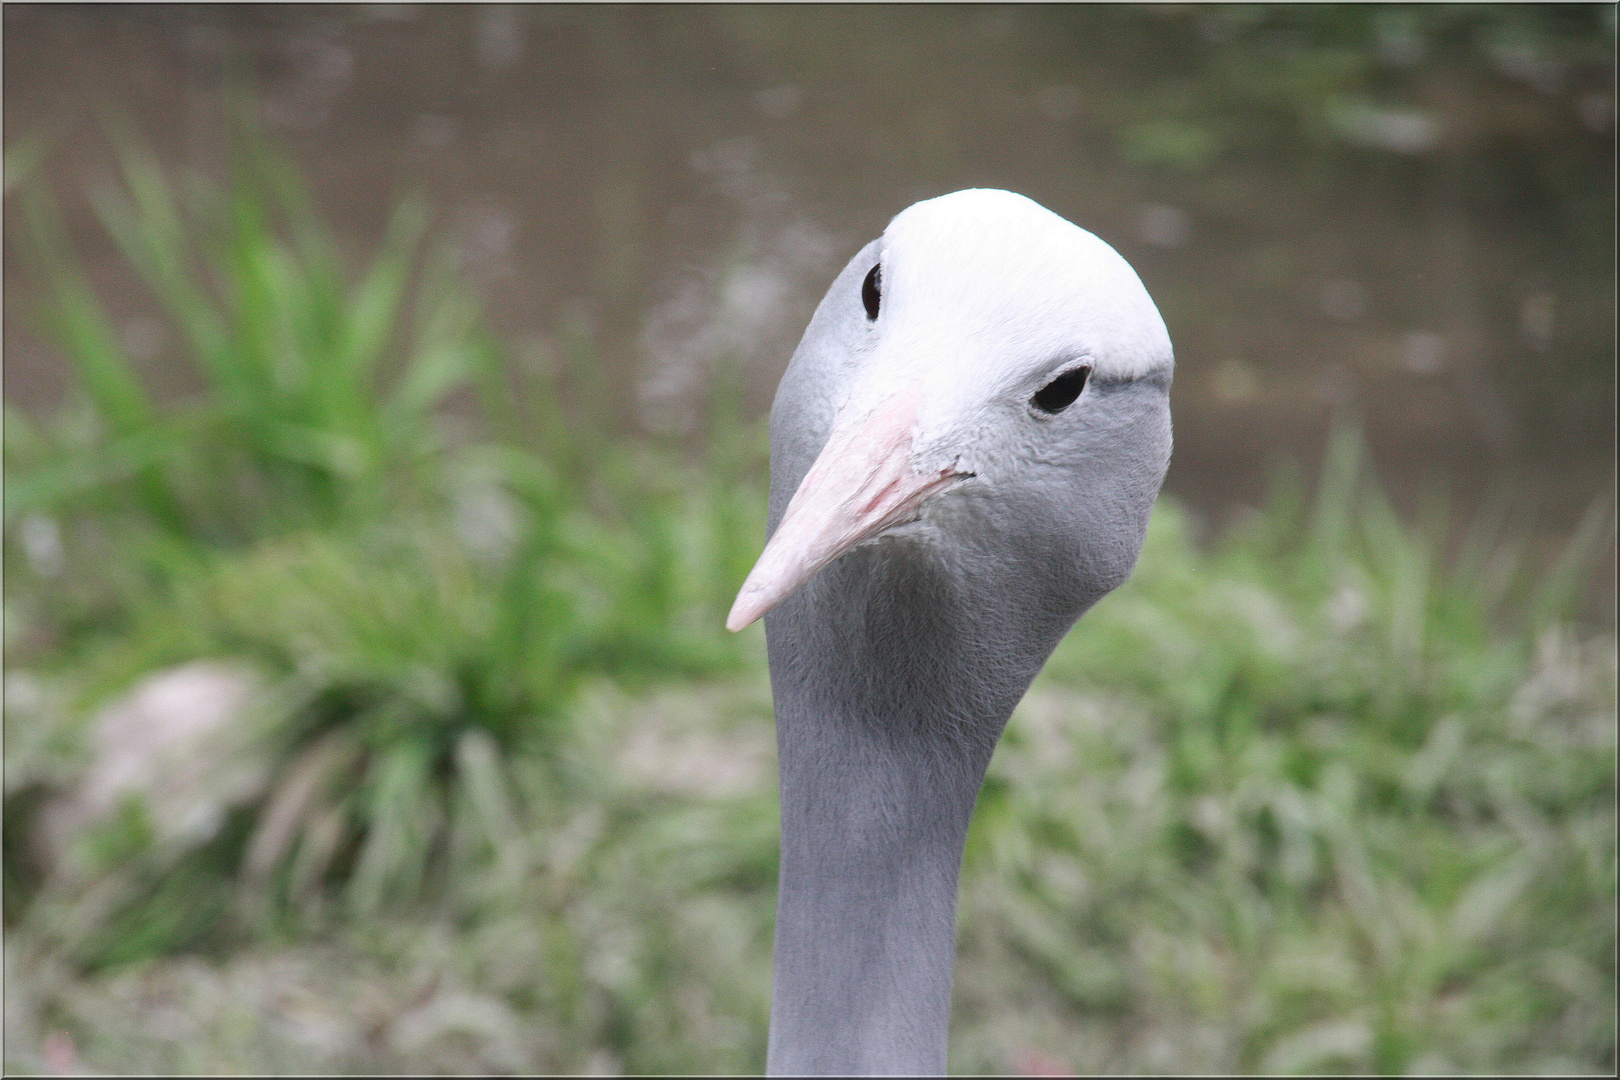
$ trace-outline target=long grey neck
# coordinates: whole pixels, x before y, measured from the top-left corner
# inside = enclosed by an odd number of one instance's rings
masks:
[[[966,830],[982,772],[976,762],[922,763],[851,732],[848,745],[828,753],[792,748],[793,738],[782,739],[782,848],[768,1070],[773,1074],[938,1074],[944,1071],[953,961],[957,881]],[[823,717],[823,722],[848,722],[854,718]]]
[[[955,937],[957,881],[969,819],[991,754],[1012,709],[1046,656],[1048,646],[1009,651],[989,616],[974,620],[960,583],[944,568],[899,547],[858,549],[825,570],[767,618],[781,778],[782,846],[768,1071],[773,1074],[940,1074],[945,1068]]]

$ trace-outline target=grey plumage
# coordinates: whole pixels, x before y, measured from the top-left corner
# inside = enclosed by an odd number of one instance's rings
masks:
[[[1168,393],[1173,363],[1164,325],[1133,272],[1102,242],[1018,195],[970,190],[913,206],[849,262],[818,307],[780,384],[772,411],[770,528],[774,546],[805,547],[817,521],[778,543],[778,526],[819,456],[863,454],[869,428],[929,486],[924,493],[844,546],[806,580],[769,568],[770,547],[739,599],[732,625],[764,608],[777,725],[782,798],[782,848],[769,1057],[772,1074],[943,1073],[953,965],[957,880],[969,818],[990,757],[1012,710],[1061,638],[1086,609],[1129,576],[1171,451]],[[1078,363],[1091,370],[1080,399],[1051,416],[1030,404],[1034,392]],[[882,263],[883,313],[870,320],[861,297],[862,281]],[[862,502],[795,514],[874,515]],[[885,429],[886,401],[910,402]]]

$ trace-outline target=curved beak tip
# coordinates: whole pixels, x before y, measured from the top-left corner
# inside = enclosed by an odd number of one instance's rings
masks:
[[[727,630],[734,633],[739,632],[756,621],[762,613],[752,613],[744,603],[743,597],[740,593],[728,616],[725,625]]]
[[[772,609],[792,589],[784,589],[779,582],[773,590],[769,581],[762,581],[762,571],[757,563],[755,568],[741,587],[726,620],[726,628],[733,633],[738,632],[757,621]],[[762,555],[760,562],[764,563],[766,558]]]

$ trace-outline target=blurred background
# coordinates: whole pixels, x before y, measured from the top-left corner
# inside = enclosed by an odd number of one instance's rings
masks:
[[[1176,343],[1175,455],[1137,576],[1081,622],[1015,716],[980,800],[964,874],[951,1068],[978,1072],[1614,1071],[1615,12],[1613,6],[1015,6],[5,5],[5,1063],[8,1071],[759,1071],[764,1060],[776,854],[774,747],[761,631],[725,635],[723,613],[764,540],[765,411],[804,322],[842,263],[910,202],[973,185],[1020,191],[1104,238],[1137,267]]]

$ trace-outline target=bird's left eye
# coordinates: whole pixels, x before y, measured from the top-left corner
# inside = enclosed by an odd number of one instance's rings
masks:
[[[1069,407],[1080,395],[1092,370],[1090,366],[1082,365],[1060,374],[1035,394],[1030,403],[1042,413],[1055,414]]]
[[[862,285],[862,298],[868,320],[875,321],[879,312],[881,300],[881,263],[874,265],[865,278]]]

